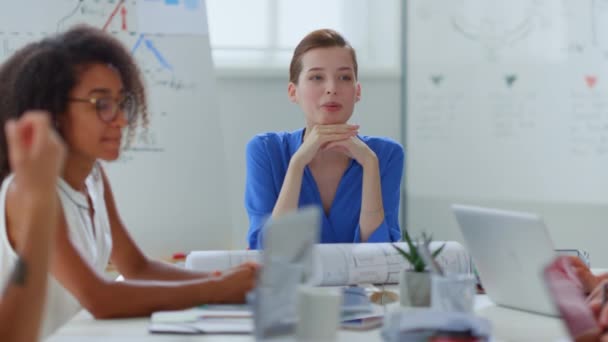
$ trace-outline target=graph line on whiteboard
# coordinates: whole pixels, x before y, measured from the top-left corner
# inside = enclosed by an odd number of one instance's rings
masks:
[[[103,30],[110,33],[115,34],[122,32],[126,32],[134,36],[138,30],[135,24],[135,12],[136,0],[64,0],[66,4],[70,4],[62,18],[56,23],[56,32],[61,32],[74,24],[85,23],[92,26],[98,27]]]
[[[144,42],[146,48],[152,52],[162,67],[170,70],[174,69],[172,67],[164,57],[161,52],[157,49],[153,42],[149,39],[145,39]]]
[[[131,54],[135,54],[135,53],[143,41],[144,39],[144,34],[140,34],[140,35],[131,50]]]
[[[102,31],[106,31],[108,27],[112,22],[115,16],[121,7],[124,9],[124,7],[122,7],[124,4],[125,0],[120,0],[108,18],[102,29],[104,30]],[[123,19],[126,14],[126,12],[123,13]]]
[[[131,53],[134,55],[142,44],[143,43],[148,50],[154,55],[156,59],[162,67],[168,70],[173,70],[171,65],[163,55],[156,47],[152,40],[148,38],[143,34],[140,35],[133,47],[132,46]]]
[[[127,31],[128,30],[127,19],[127,9],[124,5],[121,9],[121,28],[123,31]]]
[[[64,23],[65,23],[65,21],[76,15],[76,14],[80,8],[84,0],[79,0],[77,3],[75,8],[68,14],[61,19],[59,21],[57,25],[57,32],[61,31]]]

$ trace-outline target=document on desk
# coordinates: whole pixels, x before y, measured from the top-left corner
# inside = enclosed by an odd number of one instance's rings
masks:
[[[243,308],[236,308],[229,306],[225,308],[221,305],[208,307],[203,306],[184,310],[166,311],[159,311],[152,314],[148,330],[152,333],[198,334],[248,334],[253,332],[253,323],[251,311],[244,306]]]
[[[195,322],[183,323],[175,323],[151,322],[147,330],[151,333],[174,334],[251,334],[253,331],[253,319],[203,319]]]
[[[235,250],[231,251],[221,250],[216,250],[214,251],[195,251],[188,254],[185,265],[189,269],[194,269],[209,272],[226,270],[248,261],[253,261],[261,264],[261,253],[257,250]]]
[[[360,243],[356,244],[318,244],[313,247],[313,268],[310,283],[314,285],[329,286],[337,286],[370,283],[379,284],[398,283],[400,271],[408,266],[406,260],[397,253],[390,243]],[[260,251],[196,251],[189,254],[186,260],[186,268],[204,271],[224,270],[248,260],[260,261]],[[437,258],[438,263],[448,272],[461,273],[472,273],[470,258],[464,247],[459,242],[447,241],[446,246]],[[431,251],[437,250],[444,242],[434,241],[430,247]],[[398,247],[408,250],[407,243],[397,243]]]

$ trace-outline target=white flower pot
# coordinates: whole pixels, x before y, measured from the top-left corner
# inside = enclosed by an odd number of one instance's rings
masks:
[[[400,300],[401,306],[426,307],[430,307],[431,276],[429,272],[417,272],[410,270],[401,270],[400,275],[399,287],[400,293]]]

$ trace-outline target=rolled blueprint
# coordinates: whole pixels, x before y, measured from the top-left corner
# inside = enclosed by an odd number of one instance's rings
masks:
[[[377,284],[389,284],[398,283],[400,270],[410,267],[408,261],[401,256],[389,243],[357,243],[353,244],[318,244],[314,246],[313,255],[313,271],[311,283],[315,285],[328,286],[338,286],[370,283]],[[261,262],[261,251],[253,250],[246,251],[240,250],[232,251],[195,251],[190,253],[186,260],[186,268],[208,272],[225,270],[247,261]],[[459,242],[451,241],[445,242],[433,241],[430,248],[433,252],[445,243],[445,247],[436,259],[438,263],[447,273],[472,273],[470,256]],[[405,242],[396,243],[396,245],[405,250],[410,250]]]

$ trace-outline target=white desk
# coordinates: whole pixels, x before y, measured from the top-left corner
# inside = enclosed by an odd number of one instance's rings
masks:
[[[149,334],[147,330],[149,318],[101,320],[96,320],[87,312],[83,311],[47,340],[47,342],[78,342],[82,341],[105,342],[132,341],[138,342],[149,341],[177,342],[188,341],[206,341],[249,342],[254,340],[252,335],[165,335]],[[476,297],[476,311],[480,316],[488,318],[492,322],[495,341],[554,341],[567,336],[561,321],[558,319],[495,306],[484,294]],[[337,341],[352,342],[365,342],[382,341],[379,328],[372,331],[358,332],[339,330]],[[388,310],[394,310],[398,308],[397,304],[388,306]]]

